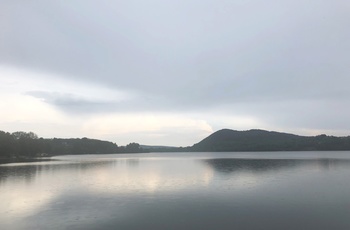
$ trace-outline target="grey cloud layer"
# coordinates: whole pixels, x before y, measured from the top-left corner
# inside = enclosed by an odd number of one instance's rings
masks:
[[[179,110],[198,109],[203,110],[217,106],[227,106],[227,111],[238,113],[253,113],[266,119],[272,116],[283,116],[281,123],[290,121],[294,116],[289,114],[296,110],[307,119],[299,125],[306,124],[313,111],[318,113],[314,127],[330,119],[344,118],[340,113],[348,115],[349,111],[346,107],[350,94],[348,87],[350,83],[350,31],[347,24],[350,20],[349,5],[346,1],[294,0],[279,1],[275,0],[261,1],[190,0],[168,1],[153,0],[149,1],[136,0],[122,1],[97,1],[84,0],[67,3],[60,1],[24,1],[13,0],[0,3],[2,11],[0,46],[0,63],[54,72],[113,88],[137,91],[140,95],[139,99],[114,105],[86,101],[64,96],[47,101],[67,111],[89,108],[93,111],[108,110],[112,108],[119,110]],[[329,105],[336,105],[330,112]],[[339,113],[331,112],[339,109]]]

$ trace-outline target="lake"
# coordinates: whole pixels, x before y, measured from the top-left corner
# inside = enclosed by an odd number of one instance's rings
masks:
[[[64,156],[54,157],[50,161],[4,164],[0,165],[0,229],[85,229],[148,229],[152,230],[181,229],[276,229],[320,230],[325,229],[350,230],[350,152],[256,152],[254,153],[160,153]]]

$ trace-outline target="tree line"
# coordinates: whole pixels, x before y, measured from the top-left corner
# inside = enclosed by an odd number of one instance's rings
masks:
[[[27,158],[42,156],[88,154],[132,153],[150,152],[195,152],[202,151],[207,152],[236,151],[313,151],[336,150],[350,150],[350,136],[344,137],[338,137],[322,135],[308,137],[262,130],[258,130],[238,131],[225,129],[216,132],[191,147],[143,147],[136,143],[131,143],[125,146],[119,146],[112,142],[86,138],[72,138],[68,139],[56,138],[49,139],[43,138],[39,138],[34,132],[17,132],[11,133],[0,131],[0,159]]]
[[[44,138],[39,138],[34,132],[24,132],[20,131],[11,133],[0,131],[0,158],[6,159],[7,158],[28,158],[42,156],[67,155],[84,154],[99,154],[122,153],[132,153],[145,152],[138,143],[131,143],[125,146],[119,146],[112,142],[93,139],[85,138],[69,138],[71,139],[55,138],[50,139]]]

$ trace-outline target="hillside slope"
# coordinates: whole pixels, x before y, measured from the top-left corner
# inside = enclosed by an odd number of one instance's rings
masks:
[[[222,129],[212,134],[198,143],[193,145],[191,148],[192,151],[299,151],[322,150],[350,150],[350,137],[338,137],[322,135],[316,136],[300,136],[292,134],[261,130],[253,129],[255,130],[239,131],[227,129]]]

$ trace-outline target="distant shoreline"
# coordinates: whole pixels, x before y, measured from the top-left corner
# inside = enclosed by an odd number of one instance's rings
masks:
[[[0,131],[0,163],[30,162],[43,160],[43,157],[47,157],[67,155],[100,154],[128,154],[132,153],[189,152],[270,152],[325,151],[350,151],[350,136],[342,137],[328,136],[324,134],[313,136],[301,136],[293,134],[255,129],[242,131],[227,129],[223,129],[213,133],[199,142],[188,147],[151,146],[143,145],[133,142],[125,146],[119,146],[115,143],[107,141],[85,138],[71,138],[67,139],[57,138],[48,139],[40,138],[35,134],[31,132],[27,133],[22,131],[11,133]]]
[[[147,154],[158,153],[156,154],[163,153],[159,152],[155,151],[156,152],[150,152],[128,153],[115,153],[93,154],[71,154],[57,155],[38,157],[26,157],[20,156],[22,157],[8,158],[0,158],[0,166],[6,164],[17,163],[21,163],[40,162],[54,161],[56,160],[51,158],[53,157],[60,156],[69,156],[90,155],[96,155],[94,156],[103,155],[111,155],[116,154],[120,155],[125,154],[133,154],[131,155],[149,153]],[[287,153],[296,152],[350,152],[350,150],[295,150],[278,150],[276,151],[188,151],[187,153],[248,153],[267,153],[269,152],[274,153],[283,152]],[[162,152],[164,153],[185,153],[187,152],[181,151],[177,151],[179,152]]]

